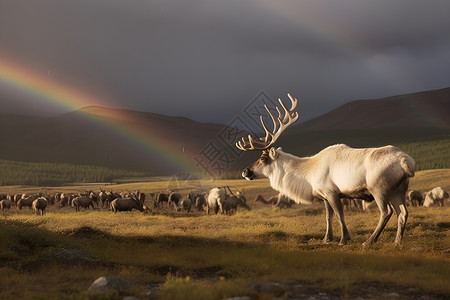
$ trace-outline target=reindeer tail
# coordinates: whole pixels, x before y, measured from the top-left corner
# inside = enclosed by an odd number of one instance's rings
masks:
[[[413,158],[406,154],[403,154],[401,158],[401,165],[405,173],[408,177],[412,177],[414,176],[415,168],[415,162]]]

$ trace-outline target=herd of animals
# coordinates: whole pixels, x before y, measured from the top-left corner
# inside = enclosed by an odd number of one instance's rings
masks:
[[[227,185],[223,187],[216,187],[206,191],[194,191],[184,194],[175,191],[169,192],[149,193],[145,194],[139,191],[129,192],[117,192],[100,190],[100,192],[88,191],[76,194],[70,193],[61,193],[47,194],[41,193],[33,195],[29,194],[0,194],[0,209],[4,212],[14,207],[20,210],[25,207],[31,209],[38,215],[43,215],[48,206],[55,206],[59,208],[68,207],[74,209],[77,213],[81,208],[88,209],[106,209],[114,212],[138,210],[142,212],[152,209],[170,208],[179,211],[190,212],[194,209],[208,213],[232,215],[240,207],[250,210],[245,195],[239,191],[233,193]],[[431,207],[435,206],[439,207],[448,206],[449,194],[439,186],[427,192],[409,191],[406,196],[408,206],[416,207]],[[291,208],[296,202],[280,194],[266,199],[259,193],[254,201],[280,209]],[[342,198],[341,202],[347,210],[353,209],[365,211],[377,208],[375,202],[352,198]]]
[[[116,213],[122,211],[131,211],[135,209],[141,212],[167,207],[180,211],[190,212],[194,209],[201,211],[205,211],[208,215],[211,211],[216,214],[220,212],[224,214],[230,215],[236,212],[238,205],[250,210],[245,197],[242,193],[238,191],[234,194],[228,186],[225,187],[215,187],[205,192],[199,191],[192,191],[187,194],[183,194],[175,191],[169,192],[150,193],[146,194],[139,191],[129,192],[117,192],[100,190],[100,192],[88,191],[77,193],[60,193],[46,194],[42,193],[34,194],[0,194],[0,208],[5,215],[5,211],[15,207],[21,211],[25,206],[33,210],[38,215],[44,215],[48,206],[55,206],[59,208],[67,207],[72,208],[77,212],[82,208],[87,209],[106,209]],[[151,198],[146,202],[146,198]]]

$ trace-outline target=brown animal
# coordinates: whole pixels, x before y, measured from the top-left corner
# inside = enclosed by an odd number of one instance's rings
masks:
[[[341,201],[346,210],[350,210],[353,206],[354,209],[362,211],[363,209],[363,201],[359,199],[353,198],[341,198]]]
[[[12,202],[12,201],[8,199],[4,199],[0,201],[0,208],[4,214],[5,209],[8,209],[9,210],[11,206]]]
[[[145,193],[141,193],[140,191],[136,191],[137,199],[139,201],[144,204],[146,199]]]
[[[423,197],[421,192],[417,191],[409,191],[407,195],[407,199],[410,205],[414,206],[412,207],[417,207],[423,205],[424,198]]]
[[[204,206],[206,205],[206,201],[205,196],[206,198],[206,193],[204,193],[196,191],[193,191],[188,194],[188,199],[190,199],[194,206],[198,211],[203,211]]]
[[[185,212],[191,212],[192,204],[192,200],[188,198],[183,198],[179,203],[179,204],[176,208],[177,211],[183,210]]]
[[[164,202],[168,203],[169,195],[168,193],[158,193],[154,199],[154,207],[157,208],[161,207],[162,209],[164,206]]]
[[[271,206],[275,205],[278,201],[278,196],[274,196],[267,200],[260,194],[258,194],[255,200],[255,202],[260,202],[266,205],[271,205]]]
[[[32,204],[32,207],[36,214],[37,215],[41,215],[41,216],[45,214],[45,210],[48,204],[48,202],[46,198],[44,197],[40,197],[36,199],[35,199]]]
[[[33,203],[34,199],[35,200],[33,196],[27,196],[29,197],[19,199],[17,203],[17,208],[20,210],[22,210],[23,207],[29,207],[31,210]]]
[[[93,198],[85,196],[80,196],[73,199],[72,204],[75,208],[77,212],[80,211],[80,207],[82,207],[87,209],[91,206],[94,210],[94,202]]]
[[[239,206],[243,207],[250,211],[250,207],[246,204],[246,200],[245,196],[238,192],[236,195],[232,195],[224,199],[222,197],[219,201],[219,207],[221,212],[228,215],[232,215],[232,214],[236,213],[238,205]]]
[[[63,193],[61,194],[60,195],[60,202],[59,207],[64,207],[68,205],[69,205],[69,195],[67,193]]]
[[[273,207],[277,207],[281,209],[286,208],[291,208],[295,201],[294,201],[283,195],[279,194],[277,198],[277,202],[273,205]]]
[[[178,207],[178,205],[182,197],[182,195],[180,193],[176,192],[171,192],[169,195],[168,199],[168,203],[169,207],[174,207],[174,208]]]
[[[143,204],[139,201],[137,199],[131,198],[117,198],[111,202],[111,208],[114,213],[116,213],[119,211],[132,211],[132,209],[136,209],[142,212],[145,208]]]

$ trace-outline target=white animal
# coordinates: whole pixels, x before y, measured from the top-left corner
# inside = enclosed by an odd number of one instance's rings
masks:
[[[345,244],[351,239],[345,223],[341,198],[375,199],[380,211],[380,219],[376,228],[372,234],[362,245],[369,246],[376,241],[393,213],[391,206],[395,209],[397,216],[397,232],[395,240],[396,245],[401,243],[408,214],[405,201],[405,194],[408,187],[410,177],[414,176],[415,162],[410,156],[393,146],[388,146],[377,148],[354,149],[342,144],[327,147],[314,156],[302,158],[283,152],[281,148],[276,149],[272,146],[284,130],[297,120],[299,116],[295,110],[298,101],[288,94],[292,105],[289,111],[280,99],[279,101],[284,110],[284,117],[277,106],[278,114],[277,118],[266,108],[273,121],[273,131],[269,131],[261,115],[261,122],[266,133],[265,137],[255,141],[249,134],[247,142],[244,138],[235,145],[242,150],[262,150],[262,155],[257,161],[244,169],[242,176],[248,180],[265,177],[269,178],[272,188],[298,203],[311,203],[315,197],[324,201],[326,211],[327,229],[323,240],[326,244],[333,239],[332,222],[335,213],[340,224],[341,234],[340,244]]]
[[[430,191],[426,194],[425,199],[423,205],[425,207],[440,206],[444,206],[444,204],[445,200],[449,198],[449,194],[446,192],[440,187],[436,187]]]
[[[221,203],[227,199],[228,197],[224,188],[220,188],[216,187],[217,188],[212,188],[209,192],[206,197],[206,214],[209,214],[209,210],[213,210],[216,215],[219,211],[220,207],[219,205],[219,201]]]

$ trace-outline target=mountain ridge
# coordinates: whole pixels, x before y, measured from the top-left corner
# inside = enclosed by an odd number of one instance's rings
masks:
[[[175,117],[127,109],[96,106],[89,106],[57,116],[47,117],[12,115],[1,115],[0,138],[2,145],[0,149],[0,159],[22,161],[63,162],[87,165],[95,165],[123,169],[153,171],[156,175],[177,172],[154,152],[138,144],[140,136],[154,142],[156,148],[160,142],[165,146],[157,151],[170,151],[171,155],[192,160],[224,132],[225,125],[210,123],[202,123],[183,117]],[[317,152],[325,146],[336,143],[347,143],[351,146],[369,147],[387,143],[395,143],[401,140],[418,141],[426,139],[429,135],[446,136],[450,128],[450,88],[402,95],[379,99],[352,101],[314,119],[289,128],[277,143],[297,155],[303,155]],[[255,155],[235,155],[235,165],[240,168],[248,163]],[[134,136],[132,140],[124,138],[125,133],[140,133]],[[122,128],[127,128],[128,132],[124,132]],[[430,130],[422,128],[439,128]],[[231,143],[228,147],[235,148]]]
[[[295,126],[295,131],[318,131],[334,129],[363,128],[400,127],[407,127],[416,128],[423,127],[450,128],[450,87],[441,89],[400,95],[377,99],[355,100],[342,105],[335,109],[318,117]]]

